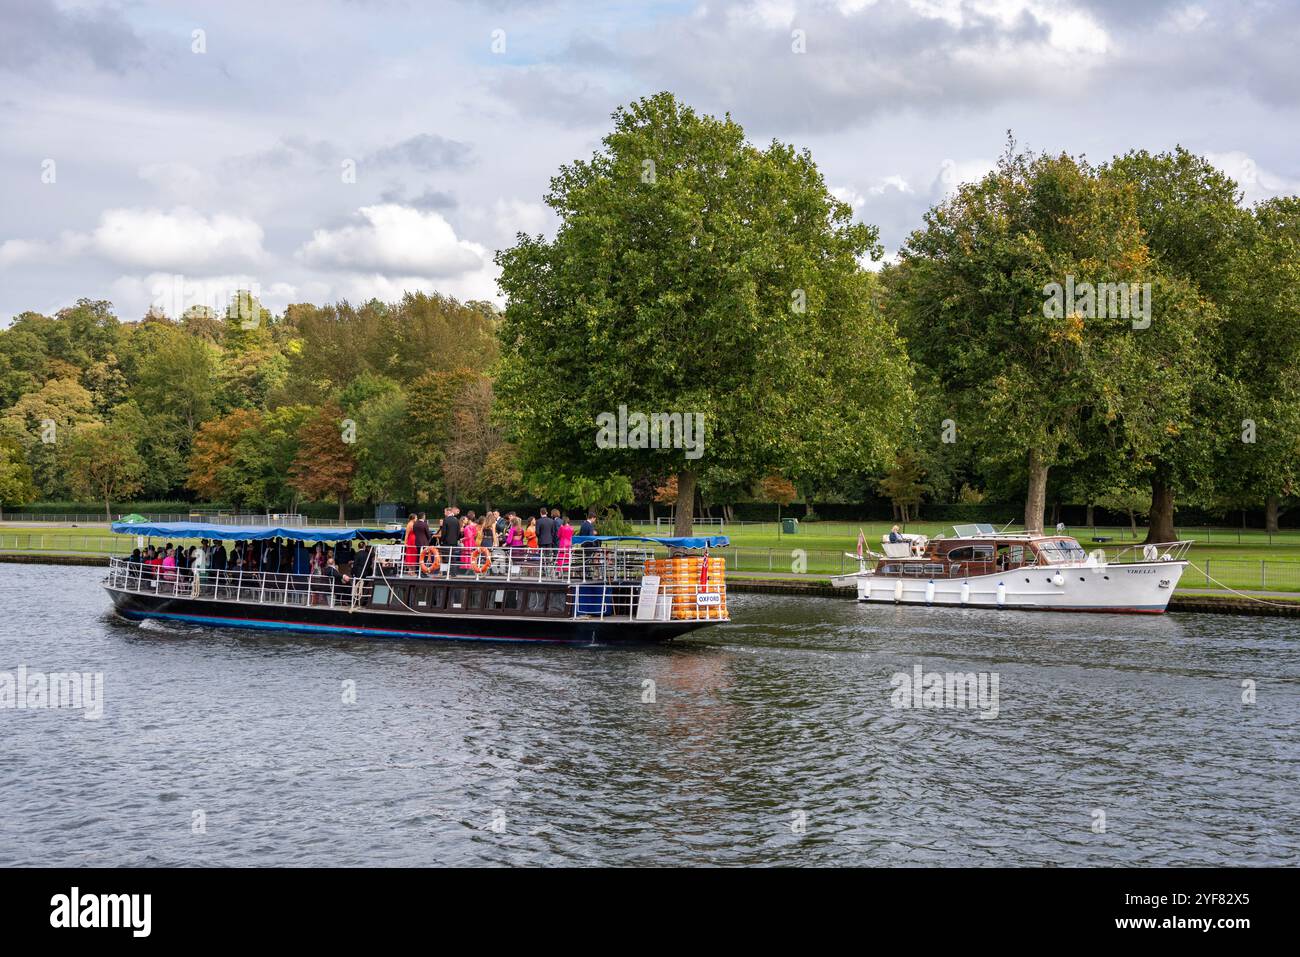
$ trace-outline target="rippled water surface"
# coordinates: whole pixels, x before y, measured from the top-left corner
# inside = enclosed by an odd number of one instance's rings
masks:
[[[0,565],[0,670],[103,672],[106,704],[98,722],[69,710],[0,710],[0,865],[857,864],[1203,864],[1293,864],[1300,860],[1297,729],[1300,719],[1300,622],[1194,614],[1153,618],[862,606],[843,600],[736,595],[730,603],[736,621],[663,648],[579,648],[341,639],[127,623],[111,616],[99,569]],[[982,719],[976,709],[895,709],[890,678],[919,664],[927,671],[993,673],[998,677],[998,716]],[[1256,703],[1242,704],[1245,680],[1255,682]]]

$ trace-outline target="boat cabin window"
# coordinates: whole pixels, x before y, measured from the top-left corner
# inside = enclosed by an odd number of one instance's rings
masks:
[[[981,562],[992,561],[994,549],[991,544],[961,546],[949,550],[947,556],[948,562]]]
[[[460,609],[465,607],[466,595],[466,588],[451,588],[449,598],[450,603],[448,607],[452,609]]]
[[[373,590],[372,605],[384,605],[390,602],[391,588],[387,585],[376,584]]]
[[[430,608],[435,609],[440,609],[445,607],[446,594],[447,590],[445,587],[433,587],[431,591]]]
[[[1087,556],[1085,550],[1074,539],[1058,539],[1038,543],[1038,549],[1047,563],[1057,563],[1080,562],[1086,561]]]
[[[556,590],[548,593],[547,600],[547,610],[552,613],[558,613],[563,614],[566,607],[566,593],[563,591]]]
[[[486,596],[485,590],[480,588],[471,588],[468,595],[470,609],[480,609],[484,607],[484,600]]]
[[[413,586],[410,590],[411,597],[409,603],[412,608],[419,610],[428,610],[431,602],[430,593],[430,589],[426,587]]]
[[[496,589],[492,594],[491,607],[495,609],[508,610],[515,610],[519,608],[519,594],[518,590],[512,589]]]

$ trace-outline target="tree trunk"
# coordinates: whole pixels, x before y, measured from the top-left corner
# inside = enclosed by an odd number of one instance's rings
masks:
[[[1086,507],[1086,512],[1085,525],[1091,527],[1095,525],[1095,520],[1094,506],[1092,503],[1088,503]]]
[[[1036,450],[1031,450],[1029,454],[1028,467],[1028,485],[1025,506],[1024,524],[1025,530],[1031,534],[1042,534],[1045,505],[1045,496],[1049,467],[1043,463],[1041,454]]]
[[[112,520],[111,517],[110,500],[106,497],[105,504],[106,515],[106,519],[110,524]]]
[[[692,535],[693,529],[694,502],[696,490],[696,477],[694,473],[686,469],[677,474],[677,496],[674,513],[674,535],[680,537],[688,537]]]
[[[341,524],[345,522],[345,511],[346,495],[340,495],[339,499],[338,520]]]
[[[1166,543],[1178,540],[1174,525],[1174,492],[1166,471],[1158,467],[1152,477],[1152,500],[1149,515],[1146,543]]]
[[[1279,505],[1280,501],[1278,496],[1271,495],[1266,498],[1265,507],[1265,531],[1270,534],[1275,534],[1279,532]]]
[[[1130,521],[1131,533],[1133,538],[1137,538],[1137,533],[1136,516],[1134,510],[1129,509],[1128,514]]]
[[[655,524],[655,519],[654,502],[652,498],[648,504],[649,523],[653,527]]]

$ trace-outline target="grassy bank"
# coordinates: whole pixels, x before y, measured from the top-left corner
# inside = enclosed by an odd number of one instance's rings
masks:
[[[891,525],[883,522],[858,524],[802,522],[796,535],[783,534],[775,524],[731,526],[721,530],[733,543],[725,552],[729,569],[741,573],[776,573],[826,576],[854,570],[856,563],[844,553],[855,551],[859,526],[866,533],[868,544],[878,551],[881,537]],[[1300,530],[1271,536],[1259,531],[1198,530],[1183,532],[1196,541],[1188,555],[1193,564],[1184,575],[1180,588],[1215,588],[1218,581],[1232,588],[1300,592]],[[30,526],[0,525],[0,551],[25,554],[114,555],[127,554],[134,545],[134,537],[114,534],[104,526],[67,527],[43,524]],[[1137,543],[1127,528],[1091,529],[1069,529],[1087,548],[1102,547],[1112,550]],[[951,527],[915,523],[907,530],[932,536],[951,531]],[[720,531],[715,527],[699,526],[697,535]],[[648,526],[637,529],[644,534],[652,533]]]

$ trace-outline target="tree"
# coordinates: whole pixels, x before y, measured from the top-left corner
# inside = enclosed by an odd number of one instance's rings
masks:
[[[565,165],[552,180],[546,201],[562,219],[554,241],[522,235],[497,257],[508,305],[501,323],[502,354],[495,381],[509,440],[519,446],[529,484],[553,484],[557,474],[623,478],[648,471],[677,477],[676,532],[690,534],[698,476],[706,464],[744,471],[751,481],[794,460],[851,459],[860,465],[883,456],[890,445],[890,422],[906,380],[895,336],[868,306],[870,284],[857,260],[879,253],[876,229],[853,221],[851,209],[831,196],[809,154],[776,141],[763,150],[748,143],[736,122],[698,114],[663,92],[615,111],[613,130],[590,160]],[[678,417],[679,428],[665,442],[660,418],[657,440],[620,429],[610,442],[609,424],[622,413]],[[845,387],[859,387],[867,368],[879,372],[874,403],[840,402]],[[687,423],[704,434],[686,436]]]
[[[780,509],[789,506],[795,499],[798,493],[795,487],[788,479],[778,474],[774,473],[766,476],[760,481],[758,491],[761,499],[778,505],[778,522],[780,518]]]
[[[65,463],[72,489],[77,494],[96,498],[104,502],[106,519],[112,521],[111,502],[114,498],[125,499],[140,490],[145,464],[135,447],[133,437],[122,429],[99,423],[91,423],[77,427],[64,451]]]
[[[1149,542],[1167,542],[1175,538],[1174,513],[1176,496],[1192,491],[1203,497],[1210,495],[1223,470],[1215,467],[1238,428],[1223,428],[1223,410],[1234,407],[1241,392],[1233,375],[1225,375],[1224,359],[1234,351],[1229,330],[1233,301],[1254,267],[1241,259],[1242,244],[1251,217],[1239,206],[1240,194],[1236,183],[1205,159],[1178,147],[1173,152],[1155,155],[1136,150],[1114,160],[1102,173],[1124,185],[1134,198],[1134,207],[1156,268],[1173,281],[1155,300],[1159,305],[1151,330],[1164,337],[1177,326],[1189,331],[1195,342],[1181,352],[1179,377],[1192,385],[1186,408],[1165,417],[1164,430],[1138,457],[1145,462],[1152,492],[1148,532]],[[1161,393],[1151,388],[1150,395],[1164,401]]]
[[[1231,382],[1231,399],[1212,411],[1219,413],[1212,427],[1215,434],[1227,437],[1226,452],[1216,461],[1220,490],[1239,506],[1264,504],[1266,530],[1276,534],[1280,516],[1300,493],[1300,197],[1270,199],[1256,206],[1233,266],[1243,280],[1233,292],[1221,347],[1223,376]]]
[[[890,499],[893,509],[893,517],[905,523],[911,520],[912,514],[910,510],[920,504],[925,490],[924,480],[926,473],[919,456],[915,451],[908,449],[900,449],[892,466],[885,476],[879,483],[880,492]]]
[[[203,500],[211,502],[225,499],[237,481],[230,471],[234,464],[236,446],[242,436],[259,431],[263,424],[262,414],[254,410],[236,409],[227,415],[204,423],[196,434],[188,462],[187,486]]]
[[[37,494],[30,468],[27,464],[24,450],[20,442],[14,437],[0,435],[0,517],[3,517],[3,509],[26,504],[34,500]]]
[[[887,307],[904,333],[911,360],[924,367],[948,402],[948,418],[992,468],[1015,464],[1026,476],[1024,523],[1029,531],[1042,531],[1049,470],[1099,452],[1106,432],[1124,426],[1125,444],[1110,451],[1114,468],[1122,458],[1141,460],[1157,446],[1164,431],[1185,423],[1192,378],[1186,373],[1200,321],[1196,302],[1186,288],[1158,273],[1143,243],[1131,189],[1072,157],[1019,154],[1009,145],[996,170],[925,214],[925,227],[913,233],[902,248],[900,265],[886,273]],[[1164,295],[1159,334],[1142,335],[1143,289]],[[1103,309],[1094,294],[1102,282],[1117,294]],[[1067,304],[1063,293],[1078,291]]]
[[[341,523],[346,517],[345,508],[356,468],[356,461],[350,444],[344,440],[344,412],[335,402],[327,403],[315,416],[308,419],[298,431],[298,450],[290,470],[290,484],[310,501],[320,501],[334,498],[338,500],[338,518]]]

